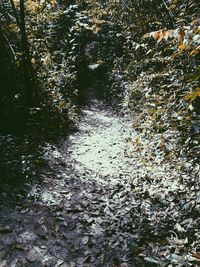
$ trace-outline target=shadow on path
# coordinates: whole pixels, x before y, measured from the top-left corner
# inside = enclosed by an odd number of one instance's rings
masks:
[[[130,159],[125,156],[126,144],[125,140],[131,135],[132,129],[128,121],[113,114],[96,101],[92,102],[89,108],[85,108],[82,120],[79,126],[79,131],[71,135],[67,141],[63,140],[59,146],[47,144],[44,150],[44,158],[50,167],[41,174],[42,183],[34,185],[26,198],[16,203],[10,203],[5,199],[0,206],[1,221],[0,226],[0,267],[39,266],[85,267],[144,266],[155,266],[150,263],[145,263],[142,258],[138,256],[142,251],[154,227],[147,219],[141,219],[141,200],[133,191],[134,172],[139,168],[132,165]]]

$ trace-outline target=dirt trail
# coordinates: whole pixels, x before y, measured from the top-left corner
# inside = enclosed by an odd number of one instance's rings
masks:
[[[15,206],[5,204],[1,206],[0,247],[0,266],[97,266],[114,266],[126,261],[126,245],[122,239],[132,237],[123,227],[127,220],[124,216],[128,215],[133,206],[135,201],[130,190],[131,169],[128,161],[124,154],[126,145],[125,139],[130,136],[131,128],[128,122],[106,110],[99,102],[94,101],[91,106],[83,111],[83,117],[77,132],[69,137],[59,148],[48,144],[44,149],[44,157],[48,162],[50,169],[43,173],[43,184],[33,186],[24,204],[20,202]]]
[[[161,259],[171,263],[171,250],[178,239],[169,241],[166,237],[170,237],[172,232],[178,237],[178,231],[183,229],[184,224],[180,227],[177,223],[190,217],[190,205],[186,207],[187,197],[184,181],[190,181],[191,177],[181,169],[190,163],[176,160],[171,163],[166,161],[162,151],[157,148],[160,141],[159,136],[154,139],[146,140],[143,134],[134,132],[129,121],[119,116],[114,115],[99,102],[93,101],[89,108],[85,108],[82,119],[79,125],[79,130],[61,142],[59,146],[47,144],[44,150],[44,158],[48,163],[49,167],[41,173],[42,183],[34,185],[26,198],[16,203],[10,202],[5,198],[0,205],[0,267],[42,266],[81,267],[132,267],[163,266]],[[185,194],[185,200],[178,199],[176,195]],[[181,236],[182,241],[187,232],[185,228]],[[176,254],[176,260],[180,258]]]

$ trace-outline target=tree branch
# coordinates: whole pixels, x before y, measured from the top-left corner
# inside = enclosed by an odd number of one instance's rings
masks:
[[[19,28],[21,29],[21,25],[19,17],[17,13],[17,11],[13,0],[10,0],[10,3],[12,7],[16,21]]]

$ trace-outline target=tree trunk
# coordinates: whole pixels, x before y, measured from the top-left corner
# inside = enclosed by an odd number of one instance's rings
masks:
[[[35,99],[36,96],[34,94],[36,89],[35,86],[35,82],[33,74],[33,68],[32,66],[30,53],[29,46],[26,29],[25,16],[25,2],[24,0],[20,0],[20,23],[21,39],[22,57],[23,63],[24,79],[26,90],[26,96],[27,104],[30,106],[34,105]]]
[[[36,79],[31,60],[31,56],[29,44],[27,34],[26,28],[25,11],[25,0],[20,0],[20,12],[19,16],[18,16],[15,5],[13,0],[10,0],[11,5],[15,16],[16,21],[20,29],[21,41],[22,58],[23,70],[24,79],[25,91],[26,102],[28,106],[32,106],[38,104],[39,104],[38,90],[37,86]]]

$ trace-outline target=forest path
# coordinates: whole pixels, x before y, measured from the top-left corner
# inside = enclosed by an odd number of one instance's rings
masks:
[[[130,212],[135,204],[135,200],[131,192],[130,183],[132,176],[132,168],[129,161],[125,156],[126,138],[130,137],[132,129],[129,122],[107,110],[99,101],[93,100],[89,107],[84,109],[78,131],[71,135],[67,141],[62,141],[60,146],[47,145],[44,149],[44,157],[50,167],[42,175],[43,183],[34,185],[25,202],[13,207],[6,205],[1,205],[0,250],[0,266],[79,266],[118,266],[121,262],[126,261],[127,242],[132,235],[125,229],[130,220]]]
[[[44,158],[49,166],[41,173],[42,182],[34,184],[27,197],[16,203],[8,202],[7,198],[0,206],[0,267],[20,267],[24,266],[51,267],[135,267],[160,266],[157,256],[164,257],[170,254],[166,241],[166,236],[170,235],[170,229],[176,232],[176,218],[179,222],[182,215],[185,219],[184,202],[177,198],[177,194],[186,192],[183,183],[184,178],[187,182],[191,177],[182,173],[181,169],[185,163],[175,160],[173,164],[166,161],[162,151],[154,149],[160,144],[159,136],[154,140],[146,140],[140,132],[135,132],[127,119],[113,114],[98,101],[93,101],[89,107],[84,109],[78,130],[58,145],[47,144],[44,150]]]

